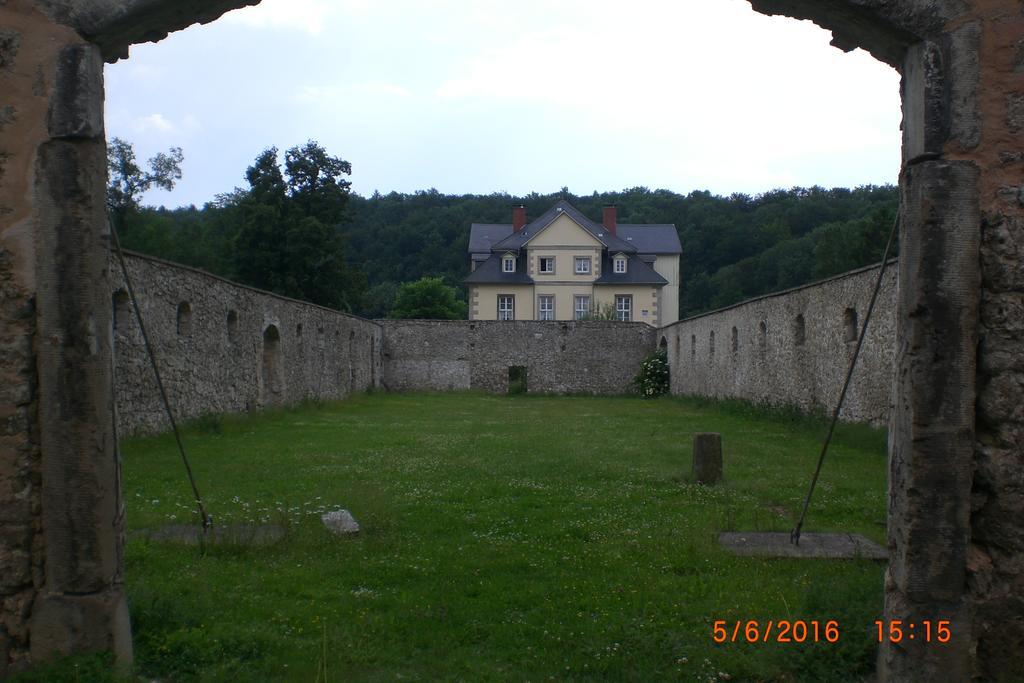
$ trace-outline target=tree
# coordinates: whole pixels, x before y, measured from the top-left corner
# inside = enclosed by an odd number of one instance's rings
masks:
[[[339,227],[345,214],[350,183],[341,176],[352,173],[350,164],[340,158],[332,157],[317,142],[309,141],[303,146],[286,150],[284,173],[279,165],[277,147],[265,149],[247,170],[246,177],[251,189],[235,202],[239,217],[239,225],[234,240],[234,267],[236,278],[247,284],[333,308],[350,311],[356,308],[365,285],[362,275],[347,266]]]
[[[398,319],[445,319],[450,320],[467,319],[467,304],[460,300],[455,289],[444,284],[442,278],[424,277],[417,281],[402,284],[399,288],[390,317]]]
[[[138,165],[132,144],[122,139],[116,137],[108,142],[107,149],[108,176],[107,197],[108,209],[116,229],[123,231],[128,214],[139,209],[139,200],[143,194],[154,186],[170,191],[182,176],[180,165],[183,161],[183,154],[180,147],[173,147],[166,153],[160,153],[149,159],[149,171],[143,171]]]

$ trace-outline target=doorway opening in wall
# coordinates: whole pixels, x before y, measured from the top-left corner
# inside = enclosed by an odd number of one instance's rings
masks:
[[[526,366],[510,366],[508,369],[508,386],[507,393],[510,395],[523,394],[527,393],[528,388],[527,383],[527,370]]]
[[[281,354],[281,338],[277,326],[269,325],[264,331],[262,341],[262,355],[260,391],[260,404],[264,406],[279,405],[283,400],[283,372]]]

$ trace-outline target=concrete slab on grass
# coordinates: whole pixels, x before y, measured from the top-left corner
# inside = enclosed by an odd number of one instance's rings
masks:
[[[213,525],[204,537],[202,529],[199,525],[181,524],[172,524],[156,528],[139,530],[129,534],[129,541],[135,538],[142,538],[158,542],[174,542],[189,545],[197,545],[201,542],[217,545],[261,546],[274,544],[284,539],[287,533],[283,526],[274,524],[255,525],[249,524]]]
[[[719,544],[734,554],[746,556],[792,558],[864,559],[881,560],[888,560],[888,553],[886,549],[858,534],[840,533],[801,533],[799,546],[791,542],[789,532],[724,532],[719,534]]]

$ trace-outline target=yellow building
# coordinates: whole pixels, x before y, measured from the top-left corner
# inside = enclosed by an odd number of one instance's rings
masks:
[[[469,296],[469,319],[474,320],[576,320],[594,317],[643,322],[659,328],[678,321],[681,245],[674,225],[618,224],[615,206],[605,207],[601,224],[590,220],[564,199],[532,222],[527,222],[525,208],[514,207],[512,224],[472,224],[469,245],[472,272],[465,280]]]

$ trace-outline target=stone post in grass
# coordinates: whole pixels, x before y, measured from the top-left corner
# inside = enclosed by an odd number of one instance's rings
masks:
[[[721,435],[717,433],[695,433],[693,442],[692,478],[696,483],[706,485],[713,485],[720,481],[722,474],[722,458]]]

